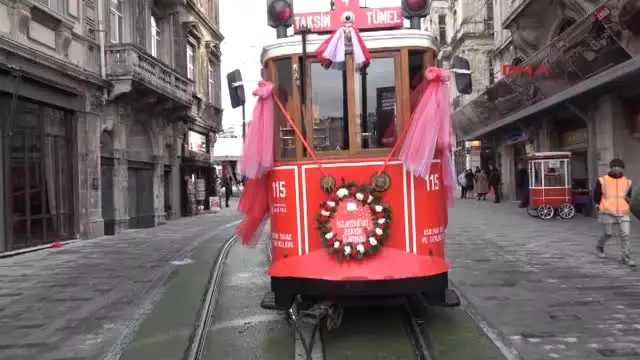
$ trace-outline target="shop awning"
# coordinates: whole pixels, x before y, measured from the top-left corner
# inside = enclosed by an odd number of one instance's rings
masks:
[[[539,75],[532,78],[527,75],[502,79],[453,114],[453,119],[457,133],[466,139],[473,139],[494,130],[534,114],[540,111],[600,87],[605,84],[623,80],[630,81],[630,75],[640,75],[640,51],[639,40],[627,31],[622,29],[618,20],[619,5],[617,0],[608,0],[521,65],[532,65],[537,69],[543,64],[549,71],[549,76]]]

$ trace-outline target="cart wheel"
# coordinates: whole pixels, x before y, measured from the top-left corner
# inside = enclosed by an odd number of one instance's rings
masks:
[[[558,212],[559,216],[563,219],[568,219],[572,218],[575,214],[575,208],[572,204],[568,203],[565,203],[561,204],[558,210]]]
[[[534,217],[538,217],[538,213],[536,208],[533,208],[528,206],[527,208],[527,212],[529,216]]]
[[[551,219],[554,215],[554,209],[551,205],[547,204],[541,204],[537,209],[537,213],[540,218],[546,220]]]

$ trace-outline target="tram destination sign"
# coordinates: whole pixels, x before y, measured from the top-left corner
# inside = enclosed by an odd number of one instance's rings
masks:
[[[393,29],[403,27],[403,16],[401,7],[369,8],[360,8],[358,0],[336,0],[334,10],[319,12],[300,13],[294,14],[294,32],[299,33],[302,28],[306,28],[313,33],[326,33],[334,31],[340,28],[343,24],[343,14],[350,11],[353,15],[353,26],[359,30],[376,29]]]

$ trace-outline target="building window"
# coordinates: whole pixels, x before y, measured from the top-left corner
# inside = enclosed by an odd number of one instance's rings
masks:
[[[214,104],[215,100],[215,68],[213,63],[209,61],[208,68],[208,90],[209,102]]]
[[[110,41],[113,43],[118,43],[122,42],[123,26],[122,4],[122,0],[111,0],[110,17]]]
[[[493,32],[494,30],[494,14],[493,1],[487,1],[486,6],[486,15],[485,28],[485,32]]]
[[[188,46],[187,44],[187,78],[193,80],[195,76],[195,51],[194,46],[189,44]]]
[[[41,0],[40,3],[44,4],[52,10],[60,14],[63,14],[64,12],[63,0]]]
[[[441,45],[442,45],[446,44],[447,40],[446,31],[446,15],[440,15],[438,16],[439,34],[439,40]]]
[[[158,55],[159,46],[160,42],[160,30],[158,26],[158,22],[156,18],[152,16],[151,19],[151,53],[152,55],[157,57]]]

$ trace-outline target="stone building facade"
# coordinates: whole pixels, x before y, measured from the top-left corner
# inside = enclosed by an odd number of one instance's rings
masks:
[[[450,82],[450,94],[453,108],[457,109],[476,97],[493,84],[495,79],[493,57],[495,47],[494,34],[494,17],[493,0],[434,0],[431,4],[430,15],[423,20],[425,29],[435,34],[441,45],[439,60],[442,66],[448,68],[454,56],[459,56],[469,59],[473,86],[472,94],[460,94],[456,91],[454,82]],[[456,168],[460,171],[464,168],[468,168],[478,166],[482,163],[481,158],[482,153],[478,147],[462,138],[458,142],[455,152]]]
[[[568,175],[576,193],[588,193],[599,175],[605,172],[609,161],[616,156],[627,160],[627,173],[636,178],[640,177],[640,163],[633,161],[633,154],[640,150],[640,109],[637,105],[640,93],[636,84],[640,76],[640,11],[636,1],[618,0],[517,0],[493,0],[496,48],[493,57],[495,83],[455,112],[453,116],[459,135],[467,139],[478,139],[496,149],[493,160],[501,169],[503,177],[503,194],[513,199],[516,195],[515,173],[517,166],[527,153],[534,151],[567,151],[572,153],[572,164]],[[502,77],[501,64],[513,64],[535,68],[545,67],[548,71],[532,77],[527,75]]]
[[[218,1],[135,0],[0,0],[0,157],[3,169],[0,185],[0,252],[38,245],[52,241],[114,234],[128,228],[151,227],[181,216],[183,165],[193,160],[206,169],[210,167],[211,149],[221,125],[219,47],[222,37],[219,28]],[[189,147],[190,131],[200,134],[205,143]]]

